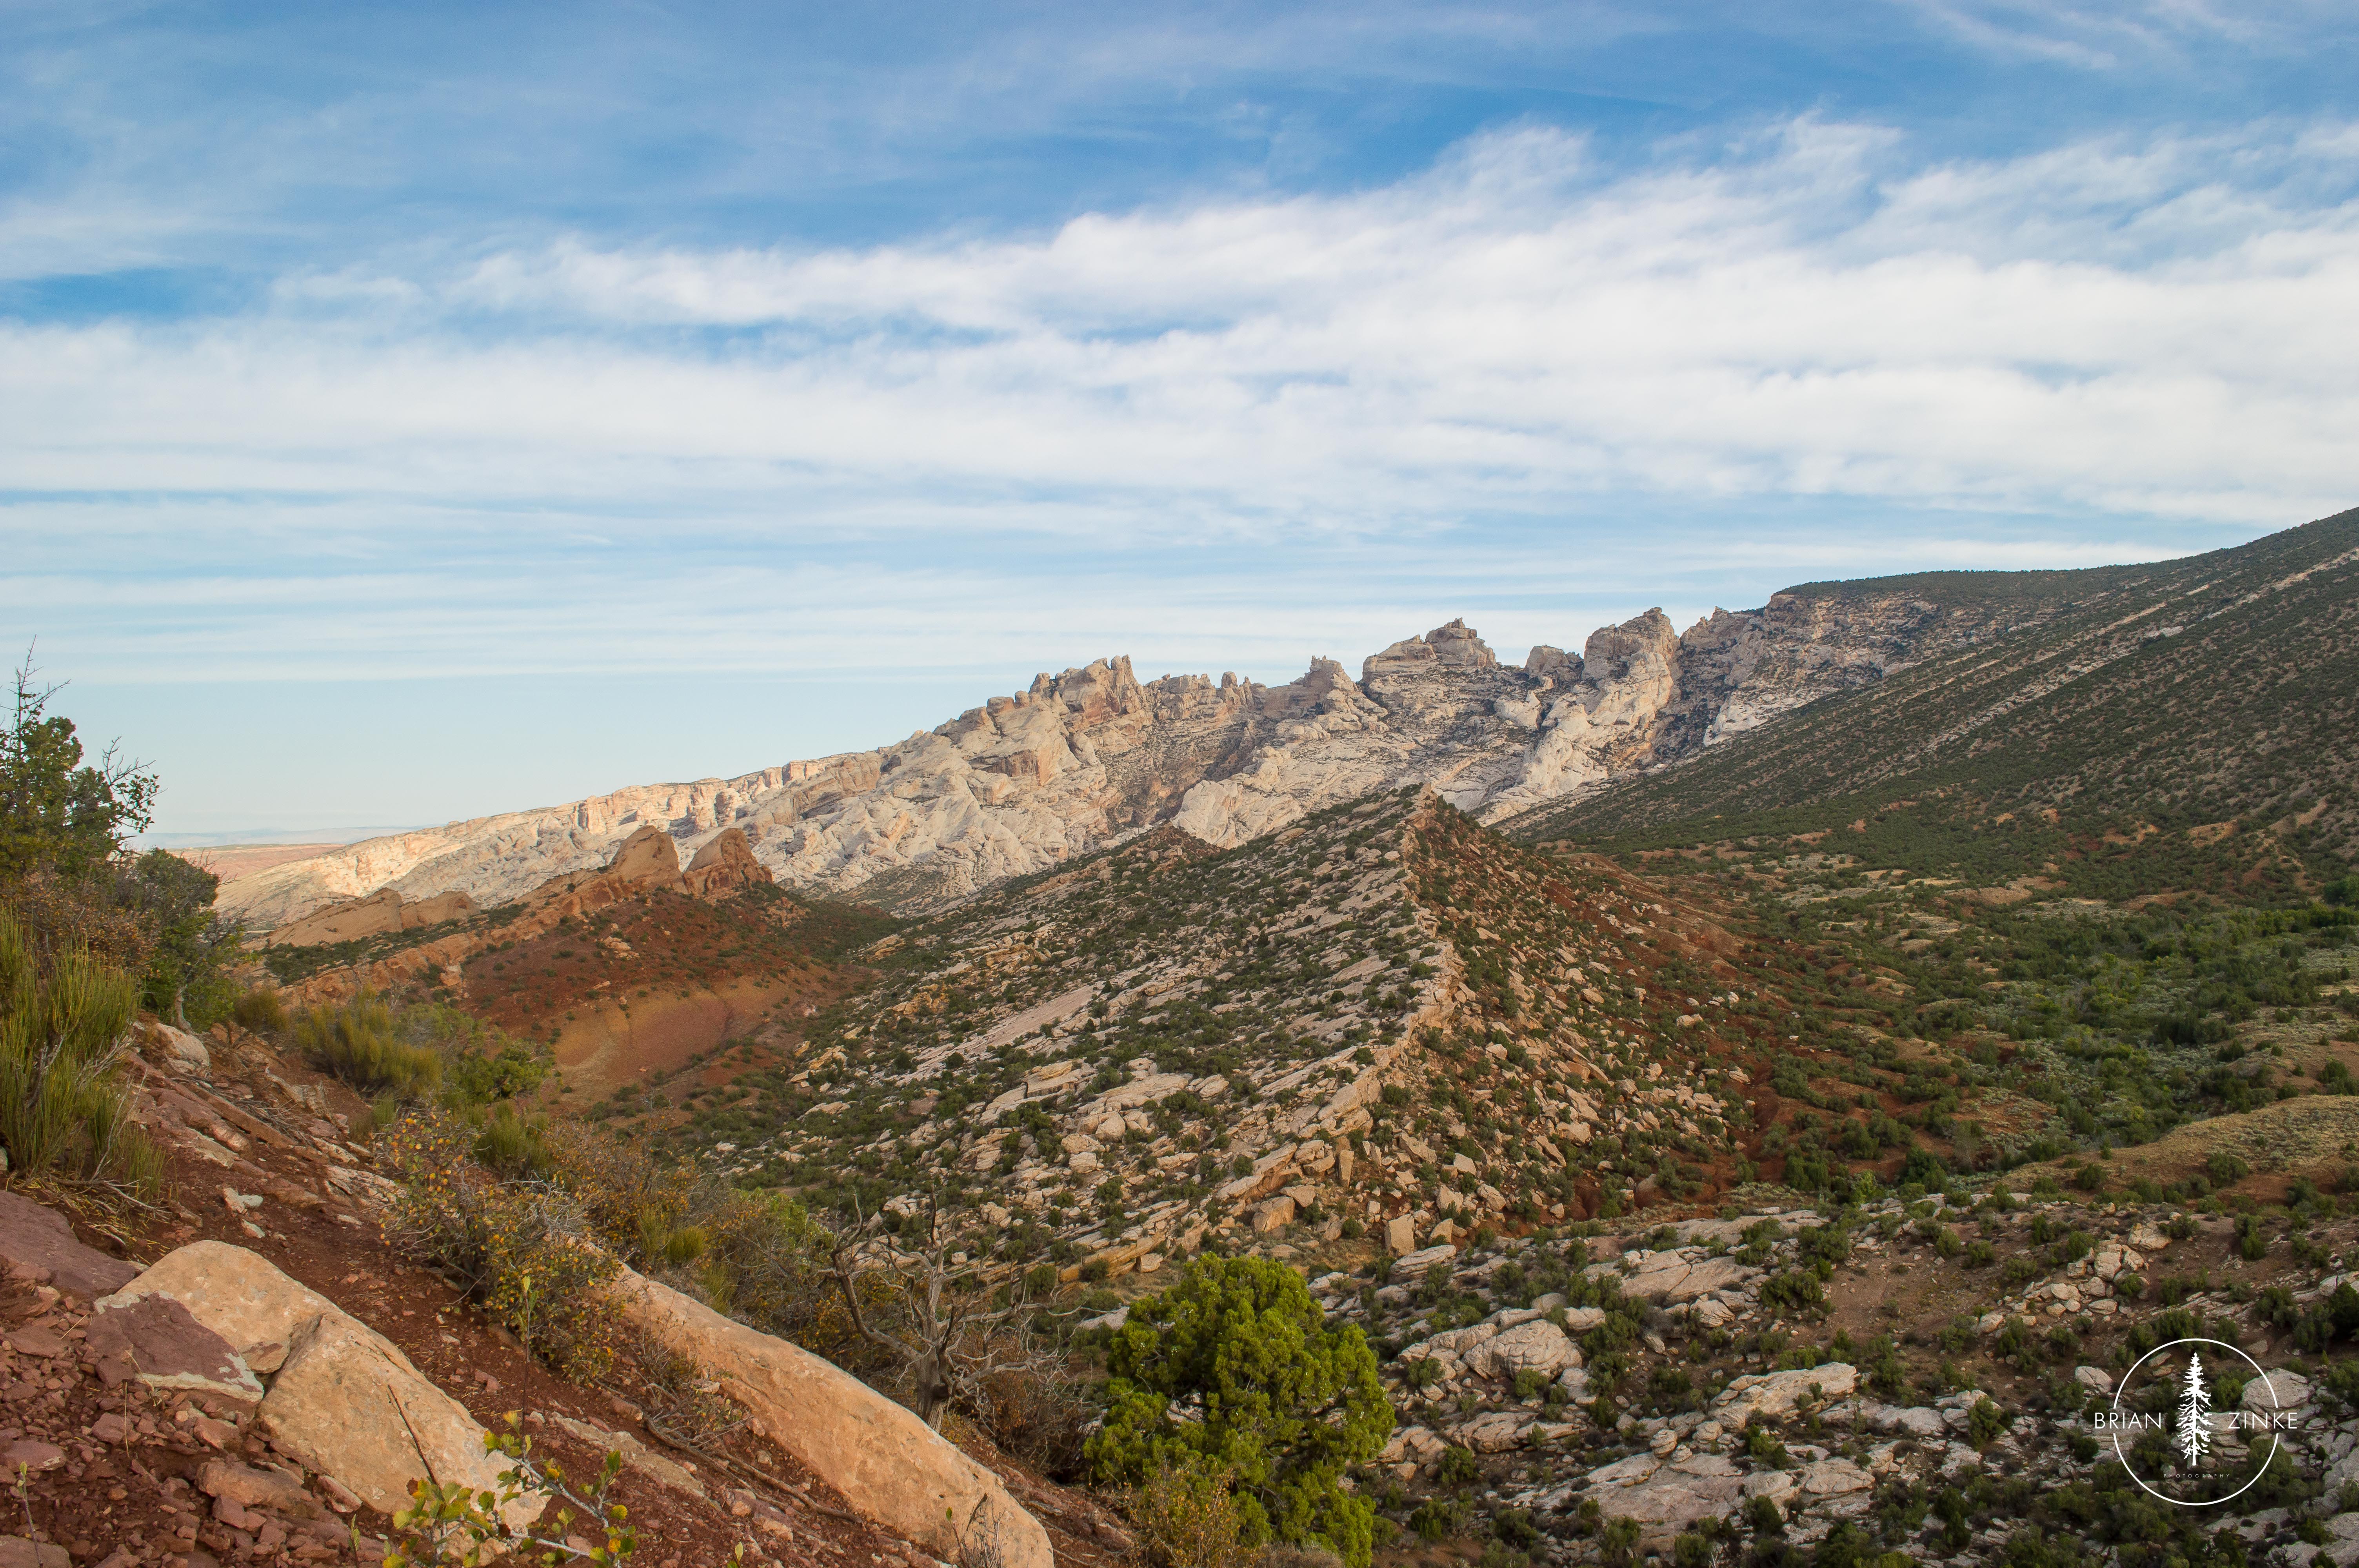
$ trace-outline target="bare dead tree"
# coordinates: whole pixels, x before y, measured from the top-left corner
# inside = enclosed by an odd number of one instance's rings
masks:
[[[958,1396],[976,1390],[988,1378],[1029,1365],[1028,1327],[1035,1310],[1019,1284],[1006,1307],[977,1312],[971,1299],[980,1295],[984,1272],[978,1263],[952,1264],[950,1242],[940,1235],[938,1198],[929,1195],[926,1206],[924,1246],[917,1250],[884,1249],[878,1237],[881,1217],[859,1217],[838,1232],[832,1256],[832,1271],[843,1295],[855,1331],[901,1363],[909,1378],[913,1410],[930,1426],[939,1428],[941,1412]],[[889,1285],[884,1302],[895,1321],[886,1325],[872,1324],[863,1303],[864,1281],[882,1274]],[[994,1332],[1014,1327],[1014,1336]]]

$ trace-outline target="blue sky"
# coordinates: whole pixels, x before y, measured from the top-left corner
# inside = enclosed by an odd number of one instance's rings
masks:
[[[70,687],[60,707],[162,772],[166,833],[332,833],[461,816],[886,742],[1048,670],[1127,651],[1142,674],[1234,669],[1273,681],[1465,614],[1508,657],[1660,604],[1681,622],[1799,580],[1928,568],[2100,564],[2226,545],[2359,502],[2359,13],[2328,3],[2036,5],[1988,0],[1523,6],[70,5],[0,4],[0,630]]]

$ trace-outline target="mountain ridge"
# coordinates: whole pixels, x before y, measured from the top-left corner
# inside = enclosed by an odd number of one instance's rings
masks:
[[[1679,633],[1658,609],[1592,633],[1579,653],[1538,644],[1520,668],[1504,665],[1462,619],[1368,655],[1357,679],[1323,656],[1283,686],[1191,674],[1138,681],[1125,654],[1066,669],[886,747],[786,763],[739,775],[642,786],[364,841],[227,883],[221,906],[258,925],[276,925],[327,903],[392,888],[411,899],[454,892],[498,904],[556,875],[604,863],[624,836],[655,823],[691,852],[728,826],[745,829],[758,860],[787,883],[915,914],[1169,821],[1217,847],[1241,843],[1325,805],[1408,784],[1429,784],[1484,820],[1500,821],[1701,753],[1827,697],[1880,681],[1927,658],[2035,631],[2081,597],[2148,568],[2132,567],[2016,574],[1931,573],[1784,589],[1756,611],[1716,611]]]

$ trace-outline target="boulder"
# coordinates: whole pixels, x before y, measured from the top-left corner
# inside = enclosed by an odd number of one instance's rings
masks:
[[[1467,1359],[1468,1365],[1481,1375],[1507,1379],[1527,1369],[1551,1379],[1566,1368],[1582,1364],[1580,1351],[1561,1330],[1545,1320],[1534,1320],[1508,1329],[1480,1346]]]
[[[1462,1444],[1474,1452],[1486,1454],[1506,1452],[1523,1445],[1534,1419],[1527,1413],[1513,1411],[1494,1411],[1478,1415],[1457,1429],[1456,1436]]]
[[[1453,1245],[1443,1243],[1397,1257],[1393,1265],[1392,1273],[1394,1277],[1414,1281],[1421,1278],[1427,1270],[1435,1263],[1447,1264],[1453,1262],[1457,1255],[1457,1249]]]
[[[641,827],[625,839],[600,877],[618,885],[618,891],[635,892],[645,889],[681,889],[684,885],[676,842],[665,828],[652,824]]]
[[[460,1403],[431,1383],[388,1340],[344,1313],[319,1314],[294,1330],[286,1358],[256,1415],[272,1445],[311,1470],[332,1476],[371,1508],[388,1513],[408,1504],[409,1483],[420,1477],[495,1490],[507,1462],[484,1449],[484,1430]],[[521,1497],[500,1511],[512,1528],[521,1528],[539,1514],[543,1499]]]
[[[1433,1335],[1424,1343],[1429,1350],[1445,1352],[1462,1357],[1464,1353],[1495,1338],[1500,1331],[1491,1323],[1481,1323]]]
[[[1733,1289],[1760,1273],[1728,1257],[1690,1259],[1675,1252],[1638,1254],[1636,1272],[1620,1281],[1622,1294],[1631,1298],[1673,1304],[1693,1301],[1714,1292]],[[1614,1271],[1607,1265],[1592,1268],[1592,1274]]]
[[[176,1072],[202,1076],[211,1073],[210,1051],[198,1036],[152,1019],[140,1019],[133,1026],[133,1034],[139,1046],[154,1060]]]
[[[2086,1365],[2074,1367],[2072,1376],[2076,1384],[2085,1390],[2099,1394],[2109,1393],[2112,1388],[2111,1375],[2102,1368]]]
[[[1925,1441],[1942,1437],[1947,1428],[1940,1411],[1927,1407],[1901,1407],[1868,1402],[1860,1407],[1860,1418],[1875,1432]]]
[[[1256,1234],[1269,1234],[1282,1230],[1293,1222],[1297,1209],[1296,1201],[1289,1196],[1280,1195],[1257,1204],[1251,1211],[1251,1227]]]
[[[17,1277],[46,1281],[67,1293],[88,1300],[119,1289],[140,1273],[138,1267],[98,1251],[77,1240],[68,1222],[54,1211],[15,1194],[0,1190],[0,1264]]]
[[[1392,1217],[1386,1222],[1385,1238],[1387,1250],[1397,1256],[1409,1253],[1415,1249],[1415,1227],[1413,1219],[1408,1214]]]
[[[162,1295],[179,1302],[199,1323],[233,1346],[289,1343],[296,1326],[326,1314],[343,1315],[337,1304],[298,1282],[251,1250],[211,1239],[180,1247],[120,1286],[113,1295],[96,1303],[102,1313],[122,1309],[148,1295]]]
[[[869,1517],[936,1557],[974,1568],[1054,1568],[1047,1532],[1010,1496],[997,1476],[970,1459],[907,1410],[821,1357],[723,1316],[689,1297],[625,1270],[615,1291],[623,1319],[679,1350],[705,1369],[756,1425]]]
[[[1744,1427],[1759,1419],[1779,1419],[1792,1414],[1808,1402],[1848,1397],[1857,1386],[1857,1372],[1852,1365],[1836,1362],[1805,1369],[1795,1369],[1735,1378],[1713,1402],[1712,1414],[1731,1428]]]
[[[408,1483],[420,1477],[494,1489],[506,1463],[485,1452],[483,1429],[459,1402],[437,1388],[390,1342],[250,1250],[211,1240],[178,1248],[97,1305],[102,1315],[113,1315],[151,1297],[168,1297],[227,1345],[284,1345],[286,1356],[255,1418],[278,1449],[345,1487],[371,1507],[388,1513],[408,1502]],[[519,1499],[502,1512],[518,1529],[538,1514],[540,1501]]]
[[[2253,1379],[2245,1384],[2239,1401],[2240,1408],[2246,1412],[2264,1413],[2274,1411],[2290,1411],[2310,1403],[2314,1398],[2310,1381],[2299,1372],[2284,1368],[2264,1368],[2265,1377]]]
[[[1800,1489],[1816,1497],[1837,1496],[1872,1489],[1875,1478],[1868,1471],[1845,1459],[1831,1457],[1810,1463],[1801,1469],[1797,1477]]]
[[[1593,1495],[1605,1517],[1636,1519],[1643,1528],[1642,1541],[1661,1541],[1705,1519],[1727,1516],[1744,1494],[1745,1478],[1726,1456],[1703,1453],[1668,1465],[1649,1453],[1592,1474]]]
[[[703,1498],[707,1494],[695,1476],[678,1462],[649,1449],[628,1432],[610,1432],[591,1422],[560,1413],[552,1418],[558,1426],[602,1454],[611,1452],[620,1454],[625,1466],[676,1489]]]
[[[95,1312],[86,1325],[86,1346],[96,1358],[100,1379],[110,1384],[133,1378],[150,1388],[206,1393],[251,1404],[262,1400],[264,1389],[246,1361],[219,1335],[197,1321],[182,1303],[161,1294],[140,1297],[117,1309]]]

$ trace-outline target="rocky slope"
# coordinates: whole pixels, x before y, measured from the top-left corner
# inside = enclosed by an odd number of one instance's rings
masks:
[[[274,925],[328,903],[394,889],[408,899],[457,892],[495,904],[561,873],[602,862],[628,833],[658,826],[692,849],[734,825],[782,881],[907,910],[930,909],[1168,820],[1218,847],[1240,843],[1319,807],[1408,783],[1430,784],[1458,806],[1490,819],[1592,791],[1605,782],[1687,756],[1826,695],[1871,682],[1930,654],[2038,626],[2104,573],[1948,575],[1788,589],[1756,611],[1717,612],[1680,634],[1658,610],[1593,634],[1580,653],[1535,646],[1521,668],[1504,665],[1462,621],[1399,642],[1364,661],[1358,678],[1326,658],[1286,686],[1178,675],[1141,683],[1123,657],[1067,670],[893,745],[722,779],[631,789],[572,803],[376,838],[241,878],[222,890],[222,908]]]
[[[810,1025],[792,1061],[757,1065],[755,1041],[669,1084],[659,1109],[632,1092],[605,1107],[742,1182],[799,1188],[811,1205],[913,1206],[942,1194],[955,1224],[1013,1268],[1052,1256],[1066,1274],[1154,1271],[1163,1257],[1214,1240],[1317,1243],[1364,1231],[1389,1236],[1399,1251],[1485,1224],[1552,1224],[1727,1187],[1756,1162],[1780,1101],[1766,1086],[1790,956],[1749,943],[1601,861],[1564,862],[1519,850],[1422,787],[1326,810],[1228,852],[1166,827],[1052,873],[1023,880],[872,947],[879,982]],[[1889,1138],[1865,1152],[1895,1167],[1901,1154]]]
[[[625,1351],[595,1388],[558,1378],[441,1275],[395,1244],[394,1186],[348,1139],[366,1135],[367,1104],[252,1037],[198,1040],[149,1021],[139,1028],[137,1118],[168,1150],[172,1181],[163,1206],[109,1215],[77,1203],[74,1217],[0,1190],[0,1449],[13,1470],[0,1561],[41,1568],[271,1563],[375,1564],[385,1560],[391,1514],[419,1477],[494,1487],[504,1463],[485,1454],[483,1434],[517,1416],[541,1464],[559,1463],[579,1483],[610,1453],[622,1464],[616,1492],[640,1533],[636,1562],[669,1568],[731,1563],[916,1568],[948,1561],[1038,1568],[1101,1568],[1124,1541],[1093,1501],[974,1460],[843,1370],[626,1271],[613,1297]],[[745,1418],[736,1427],[686,1441],[658,1420],[678,1403],[683,1377],[723,1390]],[[539,1529],[559,1538],[584,1532],[551,1503]],[[503,1504],[511,1523],[528,1522],[541,1503]]]
[[[1302,1270],[1330,1316],[1362,1325],[1378,1347],[1399,1428],[1357,1483],[1406,1533],[1388,1564],[1483,1551],[1495,1562],[1623,1563],[1633,1549],[1687,1563],[1864,1562],[1891,1550],[1945,1563],[2132,1561],[2157,1541],[2189,1562],[2359,1560],[2359,1417],[2324,1354],[2359,1327],[2332,1328],[2335,1294],[2359,1249],[2334,1197],[2359,1108],[2332,1087],[2359,1044],[2327,1043],[2336,996],[2272,989],[2278,1006],[2232,1026],[2234,1047],[2140,1048],[2146,1027],[2216,968],[2272,985],[2267,957],[2347,988],[2339,925],[2285,957],[2283,921],[2246,934],[2207,921],[2198,947],[2134,938],[2147,995],[2110,959],[2092,959],[2126,1012],[2118,1038],[2042,1024],[2059,974],[2014,962],[1999,938],[2045,918],[2067,951],[2086,946],[2066,904],[2041,917],[1940,879],[1913,884],[1807,846],[1680,861],[1678,882],[1520,849],[1422,791],[1328,808],[1230,851],[1163,828],[909,927],[871,949],[879,984],[818,1021],[796,1061],[745,1074],[722,1060],[667,1085],[678,1104],[628,1115],[735,1180],[913,1217],[937,1204],[957,1248],[1096,1292],[1106,1325],[1201,1249],[1279,1258]],[[2284,1411],[2281,1458],[2237,1505],[2201,1511],[2193,1535],[2139,1498],[2097,1422],[2139,1356],[2194,1333],[2244,1346],[2271,1380],[2215,1373],[2219,1408]],[[2223,1438],[2223,1487],[2270,1451]],[[1812,941],[1771,935],[1786,909],[1824,923]],[[2137,1148],[2170,1109],[2211,1118]]]

